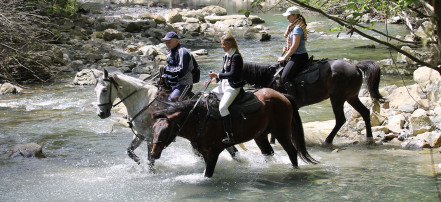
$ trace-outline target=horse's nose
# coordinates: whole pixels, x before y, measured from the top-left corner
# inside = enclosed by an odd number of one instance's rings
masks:
[[[100,111],[97,115],[102,119],[106,118],[106,114],[104,112]]]

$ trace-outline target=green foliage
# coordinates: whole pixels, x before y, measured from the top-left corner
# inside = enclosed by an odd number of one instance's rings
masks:
[[[78,10],[78,4],[76,0],[37,0],[37,4],[44,6],[45,10],[48,14],[63,15],[72,16],[76,14]]]

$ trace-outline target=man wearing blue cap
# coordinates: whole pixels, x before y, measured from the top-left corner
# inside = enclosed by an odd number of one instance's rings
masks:
[[[171,87],[171,93],[168,98],[169,101],[175,101],[179,99],[183,93],[185,95],[191,92],[193,85],[193,80],[192,71],[196,62],[192,57],[189,51],[185,48],[180,45],[179,41],[179,37],[176,32],[172,32],[167,33],[165,37],[162,39],[165,43],[168,49],[168,52],[166,64],[163,74],[163,78],[165,78],[165,84]]]

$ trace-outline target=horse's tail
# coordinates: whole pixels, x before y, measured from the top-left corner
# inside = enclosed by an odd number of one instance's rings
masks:
[[[293,107],[293,114],[291,127],[292,131],[291,136],[291,141],[298,152],[299,157],[305,162],[315,164],[319,163],[319,161],[315,160],[308,152],[306,148],[306,144],[304,136],[304,132],[303,127],[299,113],[295,103],[294,97],[290,95],[286,94],[284,94],[289,100],[291,104]]]
[[[364,60],[366,61],[361,61],[356,64],[355,66],[360,69],[365,73],[366,77],[366,81],[370,95],[375,99],[379,101],[384,101],[384,99],[379,92],[379,87],[380,77],[381,71],[379,66],[375,61],[369,60]]]

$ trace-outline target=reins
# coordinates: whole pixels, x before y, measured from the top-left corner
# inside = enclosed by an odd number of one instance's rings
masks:
[[[198,104],[202,98],[203,97],[202,93],[205,92],[208,87],[211,83],[212,80],[211,79],[208,81],[206,81],[204,86],[199,90],[195,96],[199,94],[200,95],[198,99],[182,123],[179,127],[179,129],[177,133],[177,135],[179,135],[181,130],[183,127],[187,122]],[[193,95],[192,99],[194,97]]]
[[[133,125],[133,121],[141,114],[150,107],[153,103],[153,102],[157,100],[158,96],[156,96],[151,102],[144,107],[137,113],[132,117],[134,118],[128,118],[128,123],[130,128],[136,137],[137,137],[142,140],[146,140],[144,136],[139,136],[135,130],[134,129]],[[98,104],[98,106],[112,105],[110,106],[113,107],[114,107],[120,104],[136,93],[143,89],[144,85],[149,84],[147,83],[146,83],[132,92],[115,104],[112,104],[111,102],[112,88],[110,88],[108,103]],[[103,79],[103,81],[107,81],[109,82],[117,88],[119,87],[119,84],[115,81],[113,77],[109,77],[108,79]],[[152,78],[152,79],[156,77],[157,75],[156,76]]]

